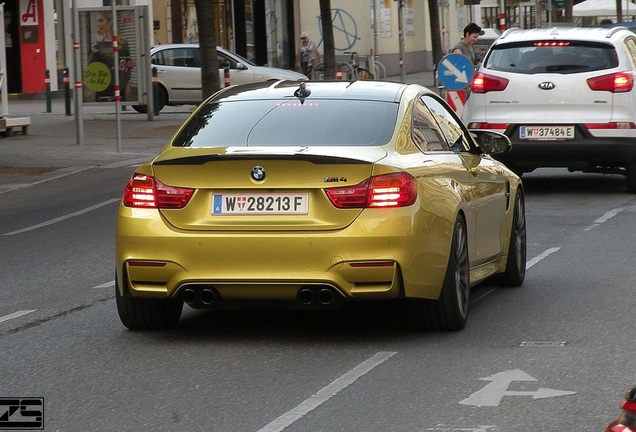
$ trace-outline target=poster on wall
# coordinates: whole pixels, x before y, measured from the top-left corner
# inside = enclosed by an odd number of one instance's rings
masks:
[[[138,79],[139,43],[139,34],[136,24],[134,9],[117,10],[118,54],[118,64],[114,65],[112,9],[108,8],[103,8],[99,10],[80,11],[81,52],[83,76],[83,103],[96,103],[113,102],[115,98],[115,72],[119,74],[120,97],[122,103],[130,102],[139,103]]]
[[[405,34],[408,35],[414,35],[414,19],[413,8],[411,7],[405,7],[403,11],[404,11],[404,20]]]
[[[391,27],[391,9],[383,7],[384,8],[380,8],[380,36],[384,38],[389,38],[392,36]]]

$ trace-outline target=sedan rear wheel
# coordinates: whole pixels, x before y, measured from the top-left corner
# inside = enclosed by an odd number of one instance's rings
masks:
[[[116,303],[119,317],[124,326],[131,330],[160,330],[172,328],[177,324],[180,318],[183,306],[183,302],[179,299],[150,299],[134,297],[127,293],[121,295],[117,281],[115,288],[116,294]]]
[[[157,107],[160,112],[167,104],[168,100],[167,92],[161,85],[158,89],[157,94],[158,96]],[[132,108],[139,113],[147,113],[147,105],[133,105]]]
[[[522,284],[525,279],[527,254],[525,207],[523,192],[520,189],[516,194],[514,211],[511,229],[507,263],[505,272],[500,275],[500,285],[514,287]]]
[[[439,300],[416,300],[414,304],[419,327],[424,329],[448,331],[457,331],[464,328],[467,321],[469,310],[470,282],[468,248],[466,226],[463,217],[459,217],[455,223],[446,274]]]

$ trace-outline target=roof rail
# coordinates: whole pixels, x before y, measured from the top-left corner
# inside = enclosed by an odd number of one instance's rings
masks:
[[[623,26],[616,26],[609,29],[608,30],[605,37],[608,38],[612,37],[617,31],[622,30],[629,30],[627,27]]]
[[[518,31],[522,30],[518,27],[512,27],[507,29],[500,35],[499,39],[503,39],[509,34],[516,31]]]

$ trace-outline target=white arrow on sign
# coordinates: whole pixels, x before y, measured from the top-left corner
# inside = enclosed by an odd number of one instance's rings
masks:
[[[573,392],[546,388],[541,388],[536,391],[515,391],[507,390],[511,382],[518,381],[537,381],[537,379],[518,369],[498,373],[492,376],[480,379],[491,382],[480,390],[474,393],[466,399],[459,402],[459,404],[477,406],[499,406],[501,399],[505,396],[532,396],[533,399],[541,399],[562,396],[573,395],[577,393]]]
[[[465,71],[460,71],[452,62],[445,58],[442,62],[443,65],[447,68],[450,73],[456,77],[456,81],[462,83],[468,83],[468,81],[467,76]]]

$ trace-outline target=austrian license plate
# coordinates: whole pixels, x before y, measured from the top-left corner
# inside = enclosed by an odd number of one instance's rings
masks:
[[[571,126],[520,126],[519,131],[519,139],[536,140],[571,140],[575,139],[575,127],[570,125]]]
[[[308,214],[309,209],[308,194],[267,193],[269,194],[214,194],[212,198],[212,215],[291,215]]]

